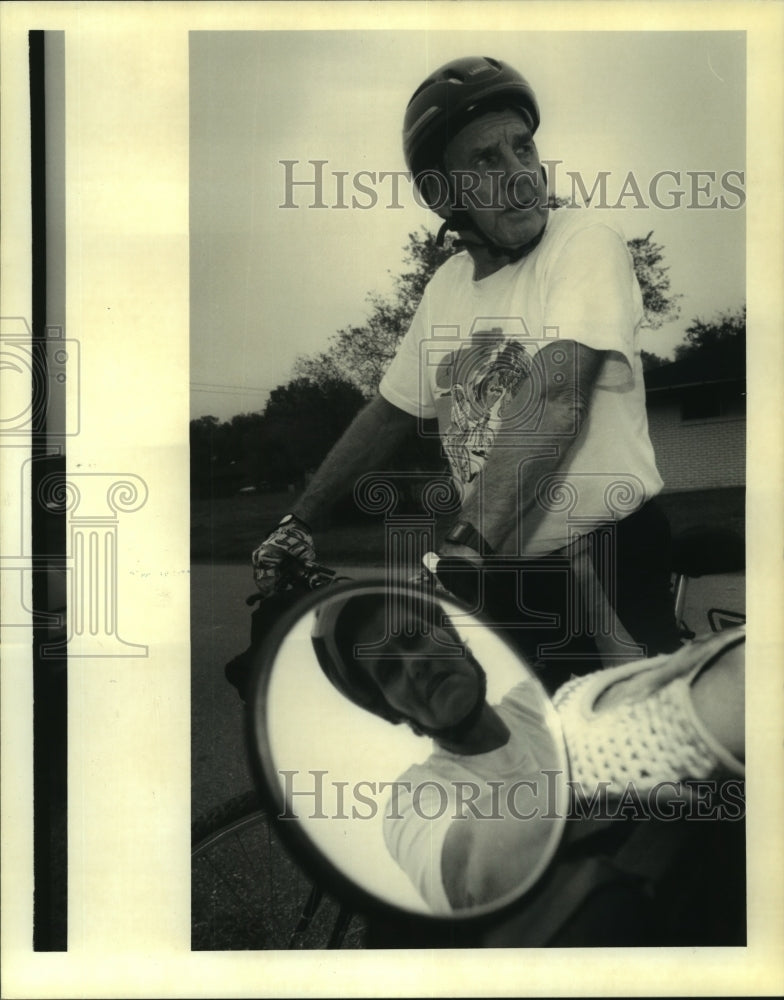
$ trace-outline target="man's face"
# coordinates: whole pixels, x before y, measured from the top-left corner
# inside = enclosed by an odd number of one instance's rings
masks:
[[[428,635],[423,621],[420,633],[410,638],[403,635],[388,637],[378,651],[364,652],[358,657],[359,666],[367,672],[392,708],[414,722],[429,729],[442,729],[456,725],[463,720],[474,707],[482,689],[477,670],[470,659],[459,654],[455,647],[455,639],[442,629],[431,627]],[[383,632],[385,621],[383,613],[362,624],[356,636],[359,645],[376,643]]]
[[[444,159],[447,171],[451,174],[456,190],[465,192],[462,199],[467,212],[478,228],[498,245],[514,249],[536,238],[544,227],[547,217],[547,194],[537,150],[529,127],[522,116],[510,110],[487,113],[471,122],[457,134],[447,146]]]

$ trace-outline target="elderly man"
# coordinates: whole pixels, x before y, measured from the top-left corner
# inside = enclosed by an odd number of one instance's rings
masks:
[[[590,209],[549,211],[545,177],[533,137],[539,123],[539,108],[531,87],[515,69],[495,59],[468,56],[441,67],[416,90],[406,110],[403,141],[406,158],[421,198],[458,234],[461,248],[433,277],[375,399],[361,412],[325,460],[303,496],[253,554],[256,582],[262,592],[274,589],[285,553],[313,557],[310,528],[362,474],[377,469],[426,420],[435,419],[461,500],[461,515],[447,536],[440,555],[462,558],[449,574],[449,560],[442,560],[447,587],[477,603],[508,631],[529,659],[543,664],[542,676],[551,691],[571,674],[595,669],[603,662],[594,639],[601,632],[618,661],[670,651],[679,646],[669,586],[669,527],[653,499],[662,487],[648,433],[638,333],[643,314],[641,295],[623,236]],[[609,623],[596,622],[592,609],[608,602],[618,615]]]

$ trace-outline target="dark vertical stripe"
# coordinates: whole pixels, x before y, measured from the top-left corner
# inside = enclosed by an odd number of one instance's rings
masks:
[[[29,32],[29,57],[31,152],[32,296],[32,344],[31,493],[33,632],[33,688],[34,875],[33,948],[38,951],[66,950],[65,899],[67,872],[65,792],[66,725],[65,663],[44,655],[50,637],[49,569],[64,557],[64,516],[54,516],[39,497],[43,478],[55,468],[62,469],[64,460],[51,458],[47,353],[47,321],[46,70],[45,31]]]

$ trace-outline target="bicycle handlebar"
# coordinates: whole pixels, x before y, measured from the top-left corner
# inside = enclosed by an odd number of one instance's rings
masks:
[[[277,592],[294,589],[303,591],[313,590],[334,580],[336,576],[335,570],[313,561],[303,560],[293,556],[287,556],[281,561],[280,580]],[[263,600],[266,596],[258,592],[246,598],[246,604],[250,606]]]

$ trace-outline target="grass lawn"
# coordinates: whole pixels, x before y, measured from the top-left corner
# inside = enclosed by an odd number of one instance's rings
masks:
[[[295,501],[296,494],[283,492],[191,501],[191,554],[193,562],[248,562],[252,551]],[[745,491],[743,486],[723,489],[662,494],[660,501],[668,515],[675,533],[696,526],[710,526],[731,528],[743,534],[745,527]],[[354,524],[340,524],[316,535],[316,549],[319,560],[327,564],[340,561],[361,564],[383,563],[384,557],[384,529],[382,519],[362,516]]]

